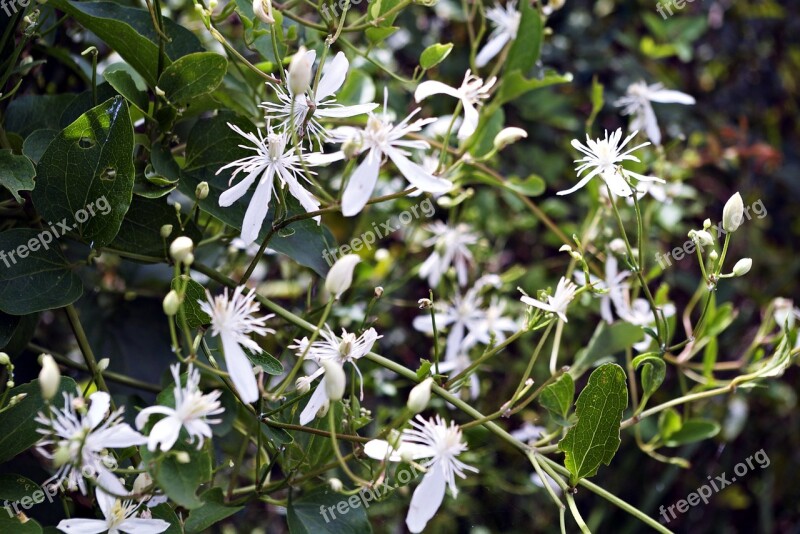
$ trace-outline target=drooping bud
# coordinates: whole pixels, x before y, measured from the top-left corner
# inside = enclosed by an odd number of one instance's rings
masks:
[[[188,452],[184,451],[180,451],[175,453],[175,457],[177,462],[183,464],[187,464],[191,461],[191,457]]]
[[[341,400],[344,394],[346,383],[346,377],[342,366],[335,361],[327,360],[323,360],[322,365],[325,370],[325,388],[328,398],[332,401],[336,401]]]
[[[498,152],[510,144],[514,143],[520,139],[527,138],[527,132],[521,128],[515,127],[507,127],[500,131],[495,137],[493,143],[494,147]]]
[[[180,303],[180,298],[175,290],[171,290],[165,297],[162,304],[164,313],[168,316],[173,316],[177,314],[179,309]]]
[[[751,270],[752,264],[752,258],[743,258],[736,263],[733,268],[733,274],[738,277],[747,274]]]
[[[338,259],[331,268],[327,275],[325,285],[326,289],[334,298],[338,299],[343,293],[349,289],[352,283],[353,273],[355,267],[361,260],[359,256],[355,254],[348,254]]]
[[[407,402],[408,409],[413,413],[420,413],[426,408],[430,400],[433,378],[428,377],[417,385],[410,391]]]
[[[184,236],[180,236],[173,241],[170,246],[170,255],[174,261],[181,263],[186,263],[186,259],[192,254],[193,248],[193,241],[188,237]]]
[[[45,400],[51,400],[56,394],[60,384],[61,375],[58,366],[52,356],[48,354],[42,354],[41,359],[42,368],[39,375],[39,383],[41,388],[42,396]]]
[[[201,181],[196,187],[195,191],[195,195],[198,200],[202,200],[208,197],[209,191],[209,184],[205,181]]]
[[[311,58],[304,46],[301,46],[297,53],[293,56],[288,69],[288,84],[291,95],[302,95],[309,89],[312,77],[312,67]]]
[[[134,481],[133,486],[133,492],[140,495],[144,494],[147,489],[153,484],[153,479],[148,473],[144,472],[138,475]]]
[[[160,229],[160,233],[161,237],[165,239],[169,237],[173,230],[173,225],[171,224],[163,224]]]
[[[418,300],[418,305],[419,309],[429,309],[433,306],[433,302],[428,298],[422,298]]]
[[[743,223],[744,211],[742,196],[737,192],[726,203],[723,210],[723,229],[727,232],[733,232]]]

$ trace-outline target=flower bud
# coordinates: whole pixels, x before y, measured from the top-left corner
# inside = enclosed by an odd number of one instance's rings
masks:
[[[617,255],[622,255],[626,254],[627,249],[624,241],[620,238],[614,238],[608,245],[611,252]]]
[[[407,401],[407,407],[413,413],[420,413],[426,408],[430,400],[433,378],[429,377],[416,385],[410,392]]]
[[[183,261],[183,262],[186,266],[190,266],[193,263],[194,259],[194,255],[191,253],[190,253],[186,255]]]
[[[303,376],[296,379],[295,383],[295,387],[299,394],[304,394],[310,391],[310,380],[308,376]]]
[[[709,258],[710,258],[712,262],[716,262],[718,260],[719,256],[716,250],[712,250],[709,254]]]
[[[272,14],[272,9],[271,0],[253,0],[253,11],[256,17],[262,22],[266,24],[273,24],[275,20]]]
[[[327,481],[331,489],[335,492],[341,492],[344,486],[341,480],[337,478],[331,478]]]
[[[27,393],[21,393],[11,397],[9,400],[9,406],[13,406],[21,402],[27,397]]]
[[[97,367],[100,372],[105,371],[108,367],[110,363],[110,359],[108,358],[103,358],[97,362]]]
[[[706,218],[703,223],[703,228],[704,230],[708,230],[712,225],[710,218]]]
[[[494,147],[498,152],[508,145],[514,143],[520,139],[527,138],[527,132],[521,128],[515,127],[507,127],[500,131],[495,137],[493,143]]]
[[[704,230],[690,232],[690,237],[698,244],[702,247],[709,246],[713,246],[713,236],[708,232]]]
[[[336,401],[341,400],[344,394],[346,382],[346,377],[342,366],[336,362],[329,360],[323,360],[322,365],[325,370],[325,390],[328,398],[332,401]]]
[[[374,294],[375,298],[381,298],[384,292],[384,288],[381,286],[376,286],[374,290]]]
[[[165,297],[162,304],[164,313],[168,316],[173,316],[177,314],[179,309],[180,303],[180,298],[175,290],[171,290]]]
[[[180,451],[175,453],[175,457],[178,463],[185,464],[187,464],[191,462],[191,457],[188,452],[184,451]]]
[[[173,225],[171,224],[163,224],[160,229],[160,233],[161,237],[165,239],[169,237],[173,230]]]
[[[433,302],[428,298],[422,298],[418,300],[418,305],[419,309],[429,309],[433,306]]]
[[[52,399],[57,393],[60,383],[61,376],[58,366],[52,356],[44,353],[41,357],[41,362],[42,368],[39,375],[39,383],[42,393],[42,397],[46,400]]]
[[[738,277],[747,274],[751,270],[752,264],[752,258],[743,258],[736,263],[733,268],[733,274]]]
[[[288,84],[291,95],[302,95],[309,89],[312,77],[312,68],[311,55],[307,51],[305,47],[301,46],[297,53],[293,56],[288,69]]]
[[[7,353],[3,352],[0,352],[0,366],[7,366],[10,362],[10,358]]]
[[[343,293],[349,289],[352,283],[353,273],[355,267],[361,260],[359,256],[355,254],[348,254],[338,259],[331,268],[328,273],[325,284],[326,289],[334,298],[338,299]]]
[[[70,462],[71,458],[71,453],[68,445],[60,445],[54,452],[52,462],[54,467],[58,468]]]
[[[175,262],[184,262],[193,250],[193,241],[188,237],[184,236],[180,236],[173,241],[170,246],[170,255]]]
[[[148,473],[144,472],[138,475],[134,481],[133,486],[133,492],[137,494],[142,494],[153,484],[153,480]]]
[[[350,160],[358,156],[361,150],[363,144],[360,138],[353,137],[346,140],[342,145],[342,151],[346,159]]]
[[[209,191],[209,184],[205,181],[201,181],[196,187],[195,191],[195,195],[198,200],[202,200],[208,197]]]
[[[733,232],[743,223],[744,211],[743,202],[740,194],[737,192],[726,203],[723,210],[723,229],[727,232]]]
[[[330,406],[330,401],[326,399],[320,408],[317,412],[316,416],[317,418],[321,418],[326,416],[329,410]]]

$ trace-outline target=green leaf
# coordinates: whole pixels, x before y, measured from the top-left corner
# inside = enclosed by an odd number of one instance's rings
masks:
[[[699,419],[689,419],[683,422],[679,430],[672,432],[665,441],[665,445],[669,447],[675,447],[708,439],[717,435],[722,427],[714,420]]]
[[[381,43],[398,30],[400,28],[392,26],[387,27],[377,27],[367,28],[365,31],[367,38],[372,45],[376,45]]]
[[[0,427],[3,431],[0,435],[0,463],[7,462],[20,453],[30,448],[38,442],[43,436],[37,432],[39,425],[34,420],[39,411],[44,410],[45,403],[41,395],[41,390],[37,379],[31,382],[12,389],[9,394],[9,398],[23,393],[27,395],[22,401],[0,414]],[[64,391],[75,395],[78,390],[76,384],[70,377],[62,377],[58,390],[53,400],[57,403],[62,401]]]
[[[168,505],[168,504],[164,503],[157,506],[150,508],[149,509],[154,519],[160,519],[169,523],[170,527],[162,533],[165,534],[183,534],[184,532],[181,522],[174,510]]]
[[[504,187],[520,194],[531,197],[543,194],[546,188],[546,185],[543,179],[539,176],[535,174],[531,174],[527,178],[523,180],[515,176],[510,177],[510,178],[502,183]]]
[[[567,418],[574,399],[575,387],[572,377],[567,372],[557,380],[545,388],[539,396],[539,404],[546,409],[558,420],[563,421]]]
[[[149,99],[147,93],[147,85],[145,81],[135,69],[126,63],[120,62],[110,66],[103,72],[103,76],[108,83],[121,95],[143,112],[147,113],[149,109]]]
[[[21,316],[9,315],[0,311],[0,349],[9,354],[12,358],[22,352],[34,335],[37,324],[38,324],[39,314],[35,313]]]
[[[113,2],[76,2],[65,0],[50,0],[47,4],[69,15],[108,44],[112,48],[145,79],[150,87],[156,86],[159,60],[158,38],[153,26],[152,19],[148,11],[124,6]],[[164,16],[164,32],[171,40],[165,44],[165,53],[167,57],[161,58],[165,65],[169,65],[171,61],[190,53],[203,51],[200,41],[193,33]]]
[[[429,69],[440,63],[449,55],[453,48],[453,43],[442,44],[436,43],[424,49],[420,57],[420,67],[424,69]]]
[[[184,56],[165,69],[158,81],[158,87],[165,92],[166,98],[172,103],[178,105],[184,105],[193,99],[212,92],[219,86],[227,70],[227,60],[221,55],[211,52],[201,52]]]
[[[12,474],[0,474],[0,500],[18,501],[24,497],[29,496],[35,491],[40,489],[40,485],[20,475]]]
[[[11,517],[4,511],[0,515],[0,532],[4,532],[16,534],[41,534],[43,531],[41,526],[37,521],[30,519],[23,523],[15,516]]]
[[[246,351],[247,356],[253,364],[261,367],[265,373],[272,375],[279,375],[283,373],[284,369],[281,362],[265,351],[259,353]]]
[[[26,156],[20,155],[14,155],[10,149],[4,149],[0,151],[0,184],[11,192],[17,202],[22,203],[25,201],[19,196],[19,191],[30,191],[34,189],[34,177],[36,172],[32,163]]]
[[[604,86],[598,82],[597,76],[594,76],[592,82],[591,96],[592,108],[591,112],[586,122],[586,129],[589,131],[598,113],[602,110],[604,103]]]
[[[71,94],[61,94],[59,95],[27,95],[16,98],[9,104],[6,114],[5,128],[7,132],[14,132],[24,137],[39,129],[60,129],[59,120],[63,111],[77,95]]]
[[[59,121],[59,130],[64,129],[90,110],[96,106],[95,102],[104,102],[117,96],[116,90],[109,83],[102,83],[97,86],[97,98],[95,101],[95,96],[91,90],[86,90],[76,96],[62,112]]]
[[[621,322],[610,325],[604,322],[600,322],[587,346],[577,354],[575,361],[568,372],[576,379],[582,375],[586,370],[603,357],[612,355],[622,351],[643,339],[642,329],[635,325]]]
[[[183,442],[179,439],[173,448],[172,452],[184,451],[190,455],[191,461],[185,464],[179,463],[173,454],[162,454],[160,450],[150,451],[146,446],[140,447],[140,454],[151,475],[160,488],[162,488],[169,498],[179,505],[190,510],[203,506],[203,501],[198,498],[196,494],[199,487],[210,480],[212,475],[212,463],[210,449],[212,443],[208,440],[200,450],[196,449],[196,445]],[[156,420],[152,417],[146,426],[148,432]],[[169,389],[162,393],[173,392]]]
[[[224,111],[213,118],[199,120],[188,136],[186,151],[186,166],[183,170],[179,190],[193,198],[196,186],[203,180],[211,186],[209,196],[198,204],[202,210],[216,217],[229,226],[240,229],[252,194],[248,193],[232,206],[225,208],[219,207],[219,196],[227,189],[232,170],[227,170],[217,175],[218,169],[236,159],[251,155],[252,151],[239,148],[244,140],[227,126],[227,122],[237,125],[246,132],[255,132],[255,126],[249,121]],[[269,247],[290,257],[302,265],[310,267],[323,277],[329,268],[322,253],[332,247],[334,240],[329,231],[310,218],[288,225],[285,233],[273,235]],[[271,227],[277,203],[273,203],[263,224],[257,242],[263,240]],[[302,209],[292,195],[287,195],[289,214],[302,213]]]
[[[509,51],[505,66],[506,74],[518,71],[523,74],[530,70],[539,58],[541,49],[544,25],[542,18],[537,9],[532,8],[530,2],[522,2],[520,7],[521,15],[518,31]]]
[[[225,504],[222,488],[217,487],[206,491],[201,497],[204,503],[200,507],[190,511],[184,526],[186,534],[200,533],[204,531],[220,521],[236,513],[244,508],[244,506],[230,506]]]
[[[64,221],[86,241],[97,247],[105,246],[113,240],[131,203],[134,178],[134,168],[132,157],[134,143],[133,130],[126,101],[118,96],[92,109],[62,131],[50,144],[38,163],[36,187],[32,193],[33,204],[46,222],[53,223]],[[88,217],[81,223],[81,212]]]
[[[58,135],[60,130],[50,129],[40,129],[31,133],[24,141],[22,152],[26,156],[32,161],[37,164],[49,145]]]
[[[601,464],[609,465],[620,444],[620,428],[623,412],[628,404],[628,396],[625,373],[618,364],[608,363],[599,367],[591,374],[587,385],[581,393],[576,403],[577,423],[568,430],[567,434],[559,443],[559,449],[565,452],[565,467],[571,472],[570,481],[573,486],[580,479],[590,477],[596,474]]]
[[[210,323],[211,319],[206,313],[202,311],[198,302],[208,300],[205,291],[202,285],[185,275],[181,275],[180,278],[173,278],[170,288],[176,290],[186,282],[184,299],[180,306],[180,312],[186,314],[186,320],[189,327],[193,329]]]
[[[0,270],[0,311],[13,315],[24,315],[40,311],[63,307],[77,300],[83,292],[83,285],[81,280],[70,268],[57,245],[52,243],[52,234],[47,231],[39,232],[35,229],[17,228],[0,233],[0,259],[4,264]],[[51,241],[47,243],[48,237]]]
[[[680,430],[683,423],[680,414],[672,408],[668,408],[661,413],[658,422],[659,434],[662,440],[667,440],[671,435]]]
[[[645,353],[634,358],[632,362],[635,370],[642,366],[641,377],[643,392],[643,396],[646,398],[650,397],[660,386],[664,381],[666,370],[665,361],[654,353]]]
[[[529,91],[553,85],[571,82],[573,78],[570,73],[564,74],[559,74],[551,70],[547,70],[542,78],[538,79],[526,79],[520,71],[514,71],[504,77],[494,101],[493,100],[492,105],[500,105],[514,100],[518,98]]]
[[[315,534],[323,532],[331,534],[364,534],[373,532],[362,501],[358,495],[348,496],[333,492],[328,487],[323,487],[309,493],[298,499],[290,498],[287,510],[288,527],[291,534]],[[339,512],[335,508],[342,502],[347,503],[346,513]],[[324,518],[320,511],[322,505],[327,509],[333,506],[333,512],[329,511]]]
[[[190,237],[194,242],[198,242],[202,237],[201,232],[191,220],[182,232],[176,210],[162,199],[137,198],[130,208],[123,221],[119,232],[109,247],[115,250],[147,256],[167,259],[167,246],[176,238],[182,235]],[[165,224],[173,225],[173,231],[167,239],[161,238],[160,229]]]

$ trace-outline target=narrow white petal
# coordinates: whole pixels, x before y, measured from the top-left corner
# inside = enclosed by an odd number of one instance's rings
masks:
[[[176,412],[174,409],[166,406],[156,405],[144,409],[137,414],[135,422],[137,428],[141,430],[145,425],[150,416],[154,414],[172,415]]]
[[[248,245],[254,242],[257,238],[265,218],[268,212],[270,199],[273,187],[274,169],[269,168],[266,174],[257,187],[248,207],[243,221],[241,239]]]
[[[351,176],[342,197],[342,212],[344,216],[349,217],[356,215],[361,211],[368,201],[377,181],[380,165],[380,156],[371,150],[363,161],[358,166]]]
[[[654,145],[661,145],[661,134],[653,108],[649,103],[646,103],[636,116],[639,122],[643,123],[644,128],[647,135]]]
[[[60,521],[56,528],[62,532],[72,534],[99,534],[107,531],[108,529],[106,521],[93,519],[66,519]]]
[[[103,421],[110,407],[110,396],[106,392],[98,391],[89,396],[90,403],[87,415],[87,420],[90,424],[90,428],[95,428]]]
[[[386,153],[401,173],[409,182],[409,183],[422,191],[433,193],[444,193],[449,191],[453,188],[453,184],[449,181],[435,176],[428,172],[419,165],[413,162],[396,149],[392,148]]]
[[[170,523],[160,519],[129,518],[116,528],[120,531],[127,534],[158,534],[165,531],[170,527]]]
[[[117,475],[116,475],[102,465],[96,465],[97,473],[96,481],[99,486],[113,495],[129,495],[130,492],[124,487]]]
[[[289,172],[283,168],[279,168],[278,171],[285,182],[288,186],[290,192],[300,203],[303,208],[308,212],[312,212],[318,210],[320,204],[306,189],[302,187],[296,178]],[[319,225],[320,217],[318,216],[314,218]]]
[[[439,508],[444,498],[446,484],[445,477],[441,463],[437,463],[431,467],[424,477],[422,481],[413,494],[408,514],[406,520],[406,524],[412,534],[422,532],[428,522],[435,514]]]
[[[233,186],[223,192],[219,198],[219,205],[222,207],[228,207],[241,198],[248,190],[259,174],[264,171],[264,166],[260,166],[251,172],[243,179]]]
[[[160,446],[161,451],[166,451],[170,450],[177,440],[182,426],[180,421],[173,417],[166,417],[157,422],[153,427],[149,435],[148,444],[148,450],[153,451]]]
[[[314,95],[316,102],[320,102],[329,96],[333,95],[344,83],[349,66],[349,63],[344,53],[339,51],[330,63],[325,66],[316,94]]]
[[[116,425],[112,426],[97,432],[92,433],[89,438],[95,451],[104,448],[121,448],[144,444],[148,439],[125,423]]]
[[[499,53],[510,39],[510,34],[503,32],[490,39],[484,46],[478,54],[476,58],[476,67],[484,67],[493,58]]]
[[[419,84],[414,94],[415,99],[418,103],[432,95],[437,94],[445,94],[457,98],[459,97],[458,90],[441,82],[430,80]]]
[[[370,103],[348,106],[329,106],[319,107],[315,112],[314,117],[343,118],[353,117],[367,113],[378,107],[378,103]]]
[[[98,505],[102,512],[104,517],[109,517],[116,499],[116,498],[108,494],[98,487],[95,492],[96,498]]]
[[[650,101],[660,103],[676,103],[686,105],[692,105],[696,103],[695,99],[692,96],[685,93],[673,90],[660,90],[649,93],[648,98]]]
[[[259,394],[256,380],[253,371],[253,366],[238,343],[227,332],[220,335],[223,347],[226,365],[232,381],[238,392],[242,400],[247,403],[255,402],[259,398]]]
[[[471,136],[477,128],[479,121],[479,113],[475,106],[468,102],[463,102],[464,112],[464,120],[458,132],[457,138],[462,140]]]
[[[314,166],[325,165],[345,159],[342,151],[338,151],[331,153],[317,153],[317,152],[304,155],[304,159],[307,164]]]
[[[326,393],[325,378],[323,377],[318,384],[316,389],[310,398],[304,409],[301,413],[299,419],[300,424],[304,426],[313,420],[320,409],[328,398]]]

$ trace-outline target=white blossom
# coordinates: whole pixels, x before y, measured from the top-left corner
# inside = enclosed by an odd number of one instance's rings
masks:
[[[395,449],[385,440],[373,440],[365,444],[364,451],[366,455],[376,460],[403,461],[409,458],[413,460],[428,458],[422,465],[428,470],[413,494],[406,520],[406,525],[413,534],[421,532],[440,507],[448,486],[453,496],[457,497],[458,491],[454,477],[466,478],[465,470],[478,473],[477,469],[462,462],[456,458],[468,449],[462,438],[462,431],[453,421],[448,425],[438,416],[427,420],[418,415],[410,423],[412,428],[404,429],[401,435],[401,441]]]
[[[110,534],[124,533],[129,534],[157,534],[165,531],[170,527],[170,523],[161,519],[155,519],[143,516],[150,515],[147,511],[137,514],[140,504],[130,500],[122,501],[104,492],[98,487],[96,491],[96,497],[97,503],[105,519],[88,519],[78,518],[61,520],[56,528],[62,532],[69,534],[98,534],[106,531]]]
[[[202,311],[211,316],[211,334],[220,338],[228,372],[241,400],[247,403],[255,402],[259,397],[258,386],[253,371],[253,367],[243,349],[258,353],[262,352],[262,348],[248,336],[252,333],[262,336],[275,331],[265,327],[266,321],[275,315],[271,314],[258,318],[254,316],[261,310],[255,300],[256,294],[254,289],[245,295],[245,286],[238,286],[229,298],[227,287],[222,294],[214,297],[207,291],[207,301],[198,301]]]
[[[591,274],[589,275],[590,281],[596,289],[607,291],[601,295],[600,312],[602,318],[609,324],[613,323],[612,303],[617,307],[621,306],[623,290],[628,288],[628,285],[623,283],[632,272],[626,270],[618,271],[618,261],[610,250],[605,263],[605,277],[604,281]],[[575,272],[574,277],[576,282],[582,285],[585,281],[585,277],[583,272]]]
[[[547,295],[547,301],[541,301],[525,295],[522,296],[520,300],[527,305],[535,307],[544,311],[553,313],[559,316],[564,322],[568,322],[566,314],[569,304],[573,299],[577,290],[577,286],[565,277],[562,276],[558,283],[554,295]]]
[[[686,105],[695,105],[695,99],[690,95],[677,91],[664,89],[662,84],[647,85],[643,80],[632,84],[627,88],[626,95],[616,101],[615,106],[623,108],[622,113],[626,115],[634,115],[629,128],[636,131],[644,130],[651,141],[656,145],[661,145],[661,133],[651,103],[674,103]]]
[[[521,14],[516,7],[517,3],[516,0],[511,0],[503,7],[497,2],[494,7],[487,10],[486,17],[494,27],[487,42],[476,56],[476,66],[481,67],[486,66],[490,60],[494,58],[507,44],[516,38],[521,18]]]
[[[190,442],[197,440],[197,449],[201,448],[205,438],[209,438],[213,435],[210,425],[219,423],[221,419],[208,419],[209,416],[221,414],[224,410],[219,400],[222,391],[216,390],[208,394],[204,394],[199,390],[200,372],[190,364],[187,373],[186,386],[182,388],[180,377],[180,364],[175,363],[170,367],[175,382],[174,393],[174,408],[161,405],[152,406],[142,410],[136,417],[136,425],[139,430],[143,428],[151,415],[158,414],[167,416],[158,421],[152,428],[148,437],[148,449],[153,451],[160,446],[161,451],[169,451],[178,439],[181,429],[185,428],[190,437]]]
[[[464,113],[464,119],[457,135],[458,139],[465,139],[469,137],[476,131],[479,120],[479,113],[477,108],[489,97],[489,92],[498,79],[494,76],[485,83],[481,78],[472,74],[468,68],[460,88],[455,88],[438,81],[432,80],[421,82],[415,92],[415,99],[418,103],[434,94],[445,94],[460,100]]]
[[[468,268],[474,259],[468,247],[478,242],[478,236],[472,232],[469,225],[462,223],[452,226],[440,221],[436,221],[426,226],[426,230],[434,235],[424,241],[423,245],[427,247],[434,247],[433,251],[421,266],[419,272],[420,278],[427,278],[429,286],[433,289],[437,287],[441,278],[447,271],[452,264],[455,268],[459,286],[465,286],[468,278]]]

